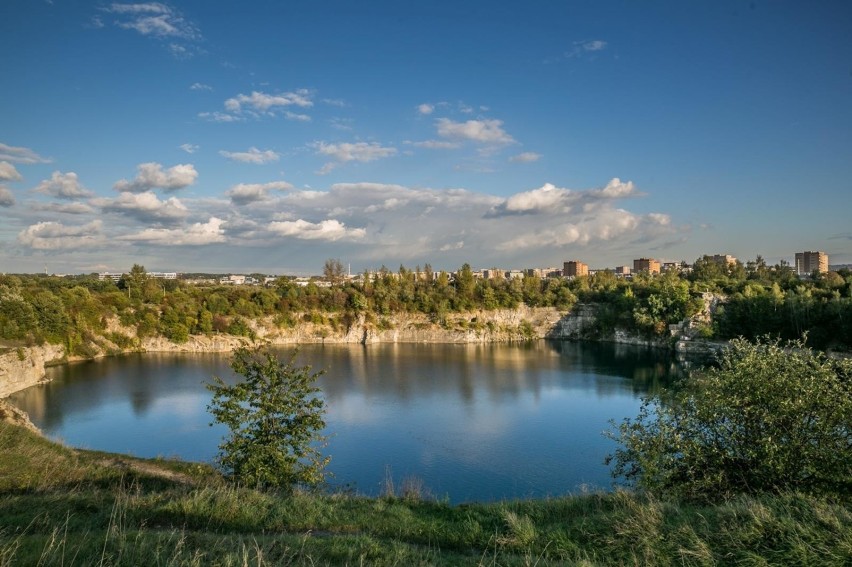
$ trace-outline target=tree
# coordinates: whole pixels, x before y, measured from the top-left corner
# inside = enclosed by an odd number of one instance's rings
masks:
[[[324,469],[331,459],[321,455],[318,447],[323,445],[325,438],[321,433],[325,426],[325,405],[315,384],[322,372],[312,373],[310,367],[295,367],[295,350],[286,364],[267,348],[261,347],[250,349],[244,344],[233,353],[230,367],[243,378],[232,386],[215,375],[207,387],[214,395],[207,409],[212,414],[214,422],[226,425],[230,431],[219,447],[218,463],[234,481],[247,486],[263,488],[268,487],[291,489],[297,486],[316,486],[325,479]]]
[[[327,281],[328,281],[334,285],[339,284],[343,279],[346,272],[342,263],[339,259],[326,259],[323,269],[323,274]]]
[[[782,344],[777,340],[766,339],[752,343],[742,339],[734,339],[720,357],[719,366],[690,376],[682,388],[669,399],[647,398],[636,420],[626,420],[608,435],[622,445],[606,462],[615,464],[613,474],[651,492],[702,500],[726,498],[738,493],[775,492],[789,490],[818,494],[851,494],[852,487],[852,360],[834,360],[808,349],[799,341]]]

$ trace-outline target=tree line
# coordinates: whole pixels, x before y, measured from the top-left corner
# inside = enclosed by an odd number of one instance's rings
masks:
[[[637,274],[631,279],[618,278],[611,270],[571,279],[538,277],[478,279],[467,263],[454,273],[401,266],[395,273],[385,268],[357,279],[344,278],[339,262],[327,263],[326,286],[317,281],[300,286],[293,278],[280,277],[270,286],[195,286],[182,281],[151,278],[142,266],[136,265],[118,281],[99,281],[96,275],[53,277],[41,275],[0,275],[0,340],[63,343],[71,354],[88,355],[97,337],[105,337],[120,348],[132,348],[137,340],[160,335],[180,344],[194,334],[225,333],[240,336],[252,336],[250,321],[265,316],[284,329],[306,322],[338,328],[362,320],[379,328],[390,325],[393,314],[424,313],[434,324],[445,324],[450,314],[520,307],[554,307],[567,313],[578,303],[595,305],[596,323],[587,329],[588,338],[606,337],[618,329],[646,337],[666,337],[669,326],[703,309],[702,293],[713,292],[724,298],[711,323],[701,330],[706,338],[760,337],[767,334],[792,340],[806,335],[808,344],[817,348],[852,347],[852,274],[847,269],[800,280],[788,264],[768,265],[759,257],[752,262],[721,265],[704,256],[696,261],[691,272],[671,271],[659,275]],[[126,336],[109,323],[117,319],[123,326],[135,328],[135,337]]]

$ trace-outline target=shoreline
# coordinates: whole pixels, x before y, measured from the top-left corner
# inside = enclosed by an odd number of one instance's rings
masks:
[[[279,347],[306,344],[381,344],[385,343],[478,344],[521,342],[544,339],[612,343],[667,350],[677,355],[706,354],[718,350],[724,344],[686,338],[682,335],[665,339],[647,339],[618,331],[610,337],[584,338],[581,331],[592,319],[583,309],[565,314],[554,308],[537,308],[521,307],[513,310],[478,311],[448,315],[443,324],[434,323],[426,314],[402,313],[382,319],[382,325],[366,321],[363,314],[346,328],[305,322],[289,328],[278,328],[267,318],[250,321],[254,337],[219,334],[213,335],[191,335],[184,343],[176,343],[161,336],[143,339],[136,348],[119,348],[114,345],[101,346],[99,353],[92,357],[67,356],[65,346],[48,344],[30,347],[18,347],[0,355],[0,401],[14,393],[45,382],[46,367],[132,353],[228,353],[244,343],[255,344],[264,343]]]

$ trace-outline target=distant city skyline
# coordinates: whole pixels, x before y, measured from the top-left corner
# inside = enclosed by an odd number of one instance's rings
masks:
[[[760,254],[772,265],[805,250],[825,251],[833,264],[852,264],[852,35],[852,4],[843,1],[567,2],[438,1],[429,3],[312,1],[90,3],[77,1],[8,0],[0,10],[0,59],[5,79],[0,94],[0,272],[84,273],[126,270],[136,262],[151,271],[319,274],[326,258],[339,258],[354,271],[430,264],[437,270],[455,270],[462,264],[516,268],[558,266],[576,258],[594,268],[630,265],[635,258],[691,262],[705,254],[731,254],[745,263]]]

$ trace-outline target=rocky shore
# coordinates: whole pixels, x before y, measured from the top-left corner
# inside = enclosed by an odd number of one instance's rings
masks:
[[[402,343],[487,343],[532,340],[546,338],[560,340],[580,340],[585,338],[585,330],[594,324],[594,306],[578,305],[569,313],[562,313],[553,307],[541,308],[522,307],[510,309],[449,314],[440,324],[421,313],[399,313],[376,320],[369,321],[362,315],[347,324],[303,321],[291,327],[277,327],[270,317],[249,322],[254,336],[250,338],[222,334],[190,336],[184,343],[175,343],[163,337],[144,338],[135,349],[120,349],[104,339],[97,357],[130,352],[173,353],[201,353],[230,352],[243,343],[263,342],[278,346],[315,343],[354,344]],[[76,360],[67,356],[64,347],[59,344],[16,348],[0,356],[0,399],[45,381],[45,366]],[[723,345],[695,339],[688,321],[672,327],[669,338],[645,339],[617,330],[612,336],[598,339],[603,341],[674,350],[683,354],[711,353]],[[121,328],[116,321],[109,330],[133,336],[133,328]]]

